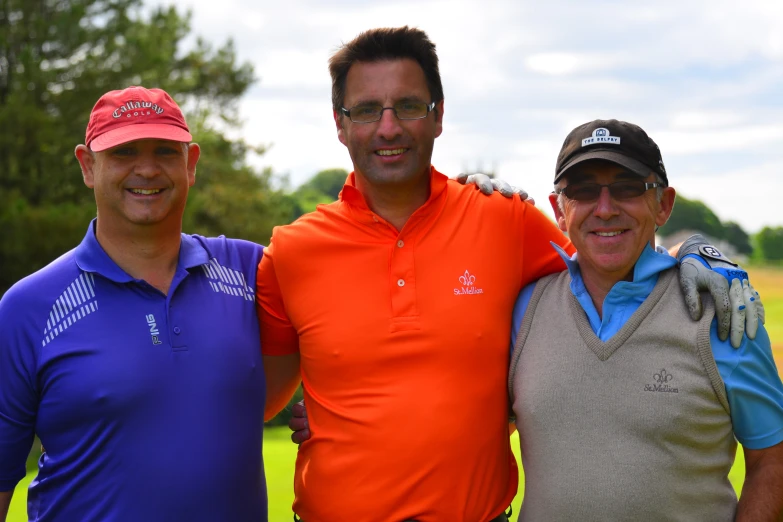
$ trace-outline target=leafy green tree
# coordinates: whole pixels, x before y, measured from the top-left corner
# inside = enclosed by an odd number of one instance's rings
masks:
[[[72,152],[75,145],[82,141],[91,107],[104,92],[134,84],[164,88],[182,104],[211,108],[219,116],[232,116],[235,101],[254,80],[250,64],[236,65],[233,45],[230,41],[216,50],[199,38],[192,50],[183,54],[180,49],[181,41],[190,33],[189,16],[178,13],[174,7],[154,9],[147,20],[140,15],[141,0],[0,0],[0,128],[6,129],[0,136],[0,189],[18,188],[30,203],[88,200],[92,197],[84,190]]]
[[[675,233],[681,230],[696,230],[709,235],[717,239],[722,239],[726,236],[724,230],[719,218],[703,202],[696,200],[690,200],[678,195],[676,199],[674,208],[671,216],[669,220],[658,232],[663,236],[667,236]]]
[[[70,202],[65,202],[36,206],[30,204],[17,189],[8,192],[0,191],[0,241],[0,295],[16,281],[36,269],[46,265],[57,257],[75,246],[85,234],[89,220],[96,216],[94,206]]]
[[[724,236],[727,241],[736,248],[737,252],[741,254],[750,255],[753,253],[753,248],[749,236],[739,224],[730,221],[724,223]]]
[[[294,194],[297,206],[296,211],[296,217],[315,210],[317,205],[336,201],[349,173],[343,169],[329,169],[320,171],[297,189]]]
[[[265,148],[252,146],[241,140],[230,140],[223,134],[209,127],[207,123],[207,112],[197,116],[191,116],[188,122],[195,139],[203,149],[198,165],[195,186],[191,189],[183,221],[183,229],[208,236],[225,235],[231,237],[237,237],[264,244],[268,244],[273,226],[290,222],[296,217],[296,202],[293,197],[272,188],[273,172],[268,168],[258,172],[243,161],[249,153],[263,154]]]
[[[185,221],[187,231],[208,234],[220,233],[267,242],[273,225],[289,221],[295,215],[293,198],[273,189],[271,171],[257,172],[246,163],[246,154],[264,152],[243,142],[229,140],[213,123],[227,129],[239,125],[236,103],[254,80],[252,66],[238,63],[231,40],[217,48],[198,37],[191,48],[183,49],[183,41],[190,33],[190,15],[179,12],[175,7],[156,7],[143,16],[141,0],[0,0],[0,226],[0,294],[19,278],[43,266],[81,241],[89,219],[95,215],[93,193],[85,187],[72,149],[83,140],[91,107],[104,92],[133,85],[164,88],[185,108],[195,141],[202,141],[202,156]]]
[[[676,199],[674,209],[669,220],[658,232],[663,236],[667,236],[682,230],[694,230],[708,235],[716,239],[724,239],[736,248],[738,253],[749,255],[753,253],[753,248],[751,244],[749,235],[736,223],[731,221],[722,223],[715,213],[701,201],[688,199],[678,195]]]
[[[765,227],[754,237],[759,248],[761,258],[768,261],[779,261],[783,260],[783,227]]]
[[[302,186],[312,187],[331,198],[330,201],[334,201],[338,199],[338,195],[342,189],[348,175],[347,171],[343,169],[329,169],[320,171]]]

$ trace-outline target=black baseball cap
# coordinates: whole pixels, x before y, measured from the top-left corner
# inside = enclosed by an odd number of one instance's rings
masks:
[[[555,180],[555,184],[573,167],[583,162],[591,160],[605,160],[626,168],[642,177],[646,177],[652,172],[658,174],[668,187],[668,179],[659,147],[639,125],[612,119],[610,120],[597,120],[578,126],[569,133],[564,142],[557,159]]]

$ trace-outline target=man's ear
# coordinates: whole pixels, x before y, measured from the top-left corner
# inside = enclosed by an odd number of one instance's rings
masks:
[[[656,214],[655,222],[658,227],[663,226],[668,220],[673,210],[676,196],[676,190],[672,187],[664,187],[662,195],[659,204],[659,208]]]
[[[95,155],[86,145],[80,144],[75,149],[74,153],[80,165],[85,185],[90,188],[94,188],[94,177]]]
[[[336,125],[338,138],[342,144],[347,146],[346,139],[344,132],[345,132],[342,123],[342,119],[343,115],[341,112],[333,110],[333,117]]]
[[[188,176],[189,186],[193,186],[195,182],[196,168],[198,161],[200,157],[200,146],[196,143],[190,143],[187,147],[187,170]]]
[[[558,204],[558,195],[553,193],[549,194],[549,200],[555,215],[556,222],[561,231],[567,232],[565,216],[561,210]]]

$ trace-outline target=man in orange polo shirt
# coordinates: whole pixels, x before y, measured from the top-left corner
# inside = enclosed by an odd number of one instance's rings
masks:
[[[518,474],[508,439],[508,407],[505,386],[508,358],[509,313],[521,288],[542,276],[566,268],[549,244],[551,240],[573,253],[573,247],[553,223],[529,203],[489,196],[449,180],[430,165],[434,139],[441,133],[444,104],[434,46],[420,29],[368,30],[331,57],[334,115],[340,141],[347,147],[355,166],[338,200],[288,226],[276,228],[259,268],[258,291],[264,360],[269,381],[266,417],[271,417],[284,406],[302,376],[313,438],[301,445],[296,466],[294,511],[306,522],[335,521],[452,521],[483,522],[501,517],[516,493]]]
[[[266,418],[270,418],[284,406],[302,378],[312,438],[300,446],[296,464],[294,511],[306,522],[361,521],[480,522],[507,520],[504,512],[516,493],[518,474],[509,443],[506,383],[511,312],[520,289],[538,278],[566,267],[549,243],[554,241],[572,255],[574,248],[551,221],[529,203],[489,196],[449,180],[430,165],[434,139],[441,134],[444,105],[435,47],[421,30],[405,28],[369,30],[340,48],[330,60],[334,116],[339,140],[348,148],[354,167],[336,203],[322,206],[291,225],[276,228],[258,269],[257,290],[267,388]]]

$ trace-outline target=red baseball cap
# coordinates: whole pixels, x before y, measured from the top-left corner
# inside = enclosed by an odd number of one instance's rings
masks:
[[[174,100],[162,89],[148,89],[138,86],[132,86],[122,90],[115,90],[102,95],[92,110],[86,132],[85,144],[93,151],[102,151],[127,142],[143,139],[162,139],[183,142],[191,142],[192,138],[181,110]]]

